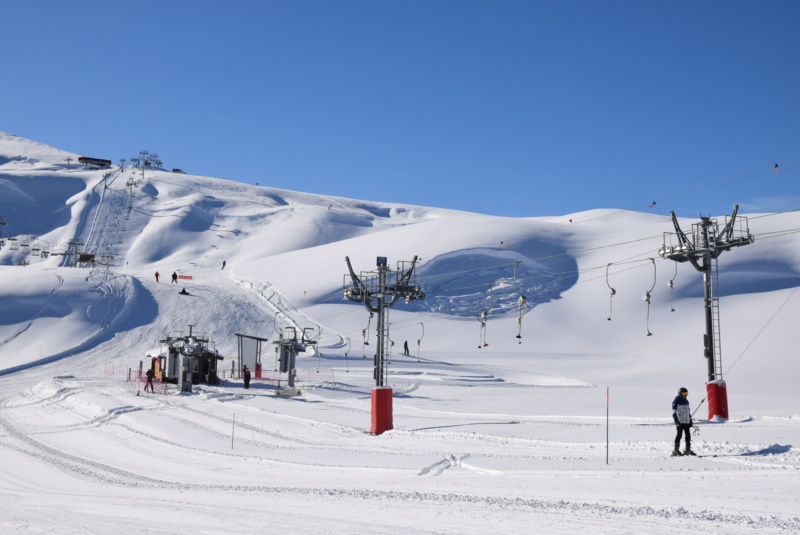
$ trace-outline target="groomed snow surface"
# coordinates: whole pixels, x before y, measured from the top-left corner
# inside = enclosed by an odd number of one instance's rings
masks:
[[[670,458],[674,436],[670,407],[679,387],[687,387],[693,410],[705,396],[706,362],[701,351],[704,326],[701,275],[688,265],[658,258],[663,233],[674,230],[667,216],[601,209],[563,216],[514,219],[430,208],[320,196],[163,171],[90,170],[76,164],[77,155],[0,133],[0,217],[5,217],[0,273],[0,533],[38,534],[203,533],[632,533],[800,533],[800,414],[796,328],[800,304],[798,214],[746,214],[756,242],[720,256],[722,346],[730,409],[728,422],[707,422],[707,403],[695,413],[694,458]],[[421,256],[420,281],[429,296],[424,303],[398,304],[390,311],[392,350],[389,381],[394,391],[394,429],[376,437],[369,433],[375,327],[363,306],[340,299],[348,255],[356,272],[374,270],[376,256],[387,256],[391,263]],[[144,393],[140,382],[126,380],[164,336],[187,332],[191,323],[227,358],[219,366],[227,375],[219,386],[195,385],[190,394],[156,383],[156,394]],[[314,328],[320,350],[298,356],[299,397],[279,397],[272,341],[287,326]],[[265,337],[264,379],[254,379],[250,390],[228,372],[237,354],[236,333]],[[112,267],[69,268],[62,252],[78,238],[90,252],[112,258]],[[484,346],[477,314],[488,309]],[[519,330],[519,294],[528,298]],[[642,294],[652,288],[649,320]],[[193,278],[169,283],[172,272]],[[687,231],[695,220],[680,219]]]

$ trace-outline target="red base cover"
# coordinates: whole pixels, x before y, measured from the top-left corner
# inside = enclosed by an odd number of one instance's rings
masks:
[[[709,420],[713,420],[715,418],[728,420],[728,411],[727,388],[725,380],[720,380],[707,383],[707,396],[709,404]]]
[[[392,398],[393,392],[391,388],[385,387],[379,387],[372,390],[371,400],[372,402],[372,423],[370,433],[377,435],[389,430],[393,429],[393,415]]]

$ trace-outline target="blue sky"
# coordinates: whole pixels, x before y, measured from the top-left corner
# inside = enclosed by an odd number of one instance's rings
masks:
[[[0,130],[88,156],[128,160],[143,149],[158,153],[168,168],[288,189],[362,199],[443,207],[516,217],[558,215],[594,208],[620,208],[690,216],[727,213],[737,201],[745,208],[777,210],[800,208],[800,1],[770,1],[454,1],[97,1],[5,0],[0,47]]]

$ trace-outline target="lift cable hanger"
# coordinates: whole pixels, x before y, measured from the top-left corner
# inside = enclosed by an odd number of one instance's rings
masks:
[[[479,350],[480,348],[488,346],[488,343],[486,343],[486,332],[488,317],[488,310],[484,309],[482,312],[480,309],[481,303],[483,303],[483,299],[477,303],[476,311],[480,324],[479,344],[478,346]]]
[[[610,290],[610,298],[609,315],[607,319],[609,322],[611,319],[613,308],[613,297],[616,293],[616,290],[610,285],[609,280],[609,269],[612,263],[608,263],[606,267],[606,283]]]
[[[316,345],[316,349],[318,356],[317,368],[316,372],[319,373],[320,369],[322,355],[322,351],[320,350],[319,345]],[[322,336],[321,328],[317,323],[317,334],[316,338],[312,340],[315,344],[318,344]],[[304,331],[305,333],[305,328]]]
[[[481,311],[480,306],[485,300],[478,300],[477,309],[478,318],[481,324],[479,344],[478,348],[486,347],[489,345],[486,339],[489,311],[493,303],[493,289],[491,285],[487,283],[490,290],[490,295],[488,299],[489,303],[488,306]]]
[[[425,332],[424,327],[424,323],[420,322],[420,325],[422,330],[419,339],[417,339],[417,354],[418,362],[420,362],[420,350],[421,342],[424,337]]]
[[[391,362],[393,348],[395,344],[394,340],[392,340],[390,332],[391,323],[387,323],[386,336],[388,343],[388,350],[385,351],[385,356],[386,364],[389,365],[393,362]]]
[[[273,329],[280,340],[284,336],[278,327],[278,325],[277,319],[280,312],[280,311],[276,311],[274,316],[273,319]]]
[[[648,259],[653,263],[654,277],[653,284],[649,291],[646,291],[643,295],[643,299],[647,304],[647,336],[652,336],[652,332],[650,332],[649,327],[650,311],[651,297],[651,293],[654,289],[656,285],[656,281],[657,269],[654,258]]]
[[[373,311],[369,311],[368,324],[366,328],[362,330],[362,336],[363,340],[362,349],[362,358],[366,358],[364,346],[369,346],[369,336],[371,321],[374,315]]]
[[[667,285],[670,289],[670,311],[673,312],[675,311],[673,304],[674,282],[677,277],[678,271],[678,264],[676,261],[675,266],[675,272],[672,278],[668,281]]]
[[[519,311],[518,320],[518,333],[516,337],[518,339],[518,343],[521,344],[522,342],[522,322],[525,311],[527,300],[526,296],[522,294],[517,283],[517,270],[522,261],[517,261],[514,268],[514,286],[516,291],[519,296],[518,303]]]

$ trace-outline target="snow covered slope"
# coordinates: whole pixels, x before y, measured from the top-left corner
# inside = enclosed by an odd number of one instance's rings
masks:
[[[718,457],[672,460],[671,402],[679,386],[688,387],[693,408],[704,398],[706,363],[701,350],[704,327],[701,276],[689,266],[658,258],[663,233],[674,231],[669,218],[613,209],[600,209],[548,218],[507,218],[417,206],[331,197],[156,170],[91,170],[77,164],[78,155],[0,133],[0,211],[3,246],[0,255],[0,469],[0,531],[25,533],[132,532],[257,533],[279,529],[303,533],[450,533],[525,532],[533,522],[544,532],[670,533],[678,529],[704,533],[788,533],[800,530],[796,497],[800,489],[800,403],[793,333],[800,306],[794,292],[800,282],[799,214],[747,214],[756,242],[720,256],[722,346],[731,412],[729,423],[704,423],[705,406],[696,413],[695,451]],[[192,394],[142,395],[139,384],[125,380],[162,337],[186,330],[191,323],[232,361],[236,354],[236,332],[274,340],[283,327],[314,328],[320,351],[299,356],[302,398],[276,398],[274,381],[262,379],[246,392],[238,379],[228,377],[218,386],[197,386]],[[378,255],[395,262],[421,258],[417,272],[427,300],[397,305],[390,311],[395,429],[377,437],[368,435],[375,326],[364,307],[340,299],[348,256],[356,271],[373,271]],[[606,387],[611,390],[610,462],[606,464]],[[105,265],[73,268],[78,252],[90,253]],[[267,344],[264,369],[274,378],[271,344]],[[485,311],[488,319],[483,332],[477,315]],[[651,292],[650,310],[641,295]],[[401,355],[406,340],[412,355]]]

